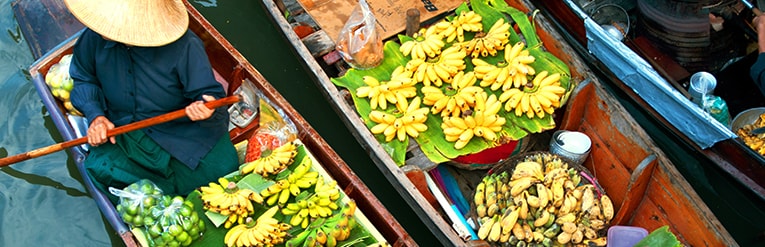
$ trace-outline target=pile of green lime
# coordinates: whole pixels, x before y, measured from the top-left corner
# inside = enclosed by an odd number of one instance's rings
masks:
[[[134,228],[154,224],[154,219],[150,215],[151,210],[150,209],[157,205],[158,200],[162,197],[162,191],[154,183],[147,179],[143,179],[129,185],[122,190],[109,190],[121,199],[116,206],[117,211],[125,223]]]
[[[161,190],[150,180],[144,179],[131,184],[122,190],[110,188],[110,192],[119,197],[120,201],[116,206],[117,211],[124,222],[133,229],[140,229],[146,233],[150,246],[188,246],[195,240],[203,235],[205,228],[205,224],[194,209],[194,203],[180,196],[163,195]]]
[[[194,204],[180,196],[173,197],[165,195],[160,200],[157,206],[151,208],[151,218],[155,219],[154,224],[145,226],[148,233],[151,246],[188,246],[195,240],[202,236],[205,229],[205,224],[194,209]]]

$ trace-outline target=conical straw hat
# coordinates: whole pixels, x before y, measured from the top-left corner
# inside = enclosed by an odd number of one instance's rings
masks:
[[[65,4],[71,13],[83,24],[106,38],[129,45],[151,47],[161,46],[172,42],[181,37],[187,30],[189,21],[185,6],[180,0],[65,0]]]

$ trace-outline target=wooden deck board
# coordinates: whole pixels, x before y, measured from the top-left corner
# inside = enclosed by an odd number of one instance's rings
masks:
[[[35,59],[39,58],[56,46],[71,36],[84,28],[84,25],[77,20],[67,9],[62,0],[49,0],[27,1],[16,0],[11,4],[16,19],[23,35],[30,48]]]

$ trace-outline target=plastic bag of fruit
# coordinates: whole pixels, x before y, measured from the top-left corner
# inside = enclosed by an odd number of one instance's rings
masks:
[[[260,111],[259,127],[253,135],[248,140],[244,162],[251,162],[263,156],[272,150],[289,142],[295,139],[297,131],[293,122],[288,118],[284,112],[271,102],[260,91],[256,91],[260,100]]]
[[[109,187],[109,192],[118,197],[119,199],[116,209],[123,221],[131,227],[140,227],[154,222],[148,221],[147,220],[151,208],[155,206],[162,195],[162,190],[149,180],[143,179],[129,185],[122,190],[111,187]]]
[[[188,246],[194,241],[200,238],[203,234],[205,230],[205,224],[194,209],[194,204],[180,196],[174,196],[164,195],[151,210],[150,216],[154,224],[144,225],[145,229],[148,234],[148,240],[151,246],[161,247],[162,246]]]

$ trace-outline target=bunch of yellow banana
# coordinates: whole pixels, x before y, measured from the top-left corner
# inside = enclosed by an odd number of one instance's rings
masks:
[[[285,232],[293,227],[285,223],[281,223],[273,217],[278,210],[278,207],[273,207],[264,212],[256,221],[249,217],[247,218],[245,223],[235,226],[228,231],[224,237],[225,244],[229,247],[272,246],[279,244],[284,243],[287,232]]]
[[[464,32],[480,32],[483,30],[482,17],[473,11],[464,11],[449,21],[445,19],[429,27],[424,34],[428,35],[437,34],[444,38],[447,43],[452,43],[455,39],[459,42],[464,42]]]
[[[293,162],[294,158],[297,154],[298,150],[297,151],[298,144],[294,142],[289,142],[272,150],[267,156],[259,158],[253,161],[246,163],[241,166],[241,174],[245,175],[253,172],[259,174],[264,177],[281,172],[283,170]]]
[[[566,90],[560,84],[561,75],[557,73],[548,76],[548,71],[543,71],[535,76],[531,83],[527,83],[523,88],[512,88],[502,93],[499,98],[501,102],[505,102],[505,110],[509,112],[515,111],[516,116],[521,116],[525,114],[529,119],[535,116],[541,118],[548,114],[554,113],[555,109],[560,107],[560,101]]]
[[[499,18],[486,33],[477,33],[474,38],[464,43],[464,47],[467,55],[469,55],[473,58],[492,56],[496,55],[497,51],[505,49],[505,45],[509,42],[510,31],[509,33],[510,23],[505,22],[504,18]]]
[[[364,76],[363,81],[368,86],[364,86],[357,88],[356,95],[358,97],[370,99],[370,107],[375,110],[379,107],[386,110],[388,101],[399,106],[407,101],[407,99],[416,96],[417,90],[414,85],[418,82],[412,80],[412,71],[405,69],[404,66],[398,66],[391,74],[391,79],[388,81],[379,81],[378,79],[371,76]]]
[[[422,29],[413,35],[413,39],[402,43],[399,50],[404,56],[409,56],[410,54],[412,59],[423,59],[432,58],[438,56],[445,44],[442,40],[443,36],[436,34],[428,34],[425,29]]]
[[[461,149],[475,136],[483,137],[487,141],[495,141],[498,137],[497,133],[501,131],[506,121],[505,118],[497,114],[501,108],[501,104],[493,94],[486,98],[486,92],[476,93],[476,105],[473,110],[471,115],[463,117],[445,117],[441,125],[446,141],[455,142],[454,149]]]
[[[528,157],[516,164],[508,180],[505,173],[487,175],[477,187],[474,196],[477,214],[481,223],[478,230],[478,237],[489,241],[508,243],[513,246],[520,242],[524,244],[541,244],[545,246],[589,243],[598,246],[605,243],[604,238],[597,232],[606,228],[613,217],[613,206],[608,196],[602,194],[594,185],[587,183],[580,184],[582,178],[574,168],[569,168],[567,163],[556,156],[548,153],[539,153]]]
[[[441,113],[441,117],[451,116],[458,117],[464,112],[475,106],[476,100],[476,94],[483,92],[482,88],[474,85],[477,80],[475,74],[471,72],[464,73],[463,71],[459,71],[454,77],[450,86],[443,88],[431,86],[424,86],[420,89],[423,94],[423,104],[431,106],[430,111],[433,115]]]
[[[214,182],[210,182],[207,186],[200,187],[202,203],[205,210],[221,214],[228,217],[224,226],[228,228],[235,223],[242,223],[246,217],[253,213],[254,209],[253,202],[262,203],[263,199],[260,195],[248,189],[238,187],[235,182],[229,181],[225,177],[218,178],[218,183]]]
[[[308,156],[304,156],[303,160],[295,168],[286,178],[276,181],[276,182],[260,192],[260,196],[265,199],[266,204],[270,206],[277,204],[281,206],[285,205],[290,198],[296,196],[301,193],[301,190],[306,189],[316,184],[319,179],[319,173],[316,171],[309,171],[312,164],[312,159]]]
[[[281,211],[285,216],[291,216],[289,223],[294,226],[300,225],[302,228],[306,228],[312,219],[326,218],[332,215],[333,210],[339,209],[336,202],[340,197],[341,194],[335,179],[325,184],[324,179],[318,179],[312,195],[305,199],[302,199],[292,203],[288,203]]]
[[[413,59],[406,63],[406,70],[411,71],[414,82],[421,82],[426,86],[434,85],[436,86],[440,86],[444,83],[450,83],[453,76],[466,67],[464,59],[466,55],[464,51],[460,46],[456,45],[445,49],[437,58],[429,59]]]
[[[525,43],[519,42],[514,45],[507,44],[507,48],[504,51],[504,60],[495,65],[489,63],[479,58],[473,58],[472,61],[477,77],[482,80],[480,84],[483,87],[489,87],[494,91],[501,89],[506,91],[512,88],[519,88],[527,84],[527,76],[534,75],[536,71],[529,65],[535,61],[535,57],[531,56],[528,50],[525,50]]]
[[[427,125],[423,124],[426,121],[429,110],[427,107],[421,107],[421,101],[419,97],[415,97],[411,103],[406,103],[400,108],[398,110],[403,113],[401,117],[397,118],[392,114],[374,110],[370,112],[369,117],[372,122],[378,123],[369,130],[374,134],[384,134],[386,142],[389,142],[395,138],[402,142],[406,140],[407,136],[410,136],[414,138],[418,137],[420,132],[427,130]]]
[[[333,247],[338,245],[340,241],[348,240],[351,231],[357,224],[354,216],[356,208],[355,201],[350,200],[339,212],[328,218],[320,219],[321,222],[314,223],[308,228],[286,242],[285,246],[289,247],[296,246],[322,246]]]

